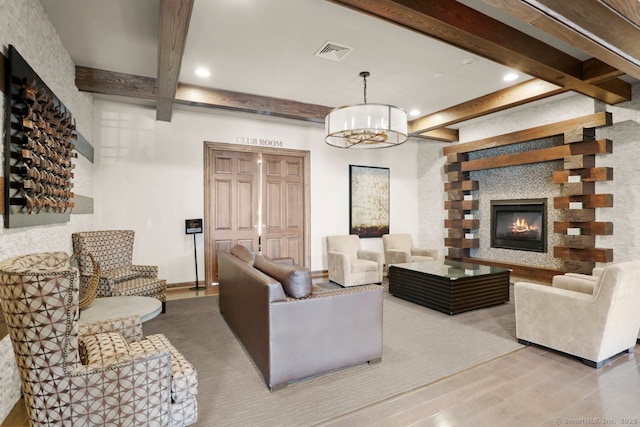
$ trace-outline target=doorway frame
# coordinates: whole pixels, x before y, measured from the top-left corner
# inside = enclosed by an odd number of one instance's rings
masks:
[[[311,205],[310,200],[310,150],[304,150],[245,145],[230,143],[208,141],[204,141],[203,146],[204,202],[204,245],[205,267],[205,282],[206,286],[210,285],[214,283],[211,259],[211,255],[208,242],[209,234],[207,230],[209,226],[211,194],[211,166],[209,159],[208,152],[218,150],[257,153],[301,157],[303,161],[304,172],[303,195],[304,199],[303,204],[303,254],[302,258],[304,267],[310,268],[310,252],[311,244],[310,239],[311,235],[310,228]]]

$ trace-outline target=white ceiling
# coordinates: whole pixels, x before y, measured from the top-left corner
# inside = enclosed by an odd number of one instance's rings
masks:
[[[524,75],[514,82],[505,83],[502,78],[510,69],[435,40],[324,0],[195,0],[179,81],[184,83],[334,107],[363,102],[363,83],[358,72],[369,71],[367,102],[389,103],[408,110],[417,109],[425,115],[530,79]],[[157,77],[158,26],[159,0],[40,0],[76,65],[151,77]],[[492,16],[581,59],[588,56],[495,9],[479,0],[460,0],[465,4]],[[313,56],[326,40],[351,47],[353,51],[339,62]],[[198,66],[208,67],[213,75],[203,80],[193,73]],[[470,59],[473,63],[464,65]]]

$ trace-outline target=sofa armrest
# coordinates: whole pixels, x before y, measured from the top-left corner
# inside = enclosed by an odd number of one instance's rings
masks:
[[[152,265],[132,265],[132,270],[140,274],[141,277],[150,278],[157,278],[158,276],[158,266]]]
[[[597,278],[595,281],[589,278],[592,276],[585,276],[589,279],[573,276],[565,275],[557,275],[552,278],[552,287],[562,289],[579,292],[586,294],[593,295],[593,291],[595,286],[597,282]]]
[[[385,254],[385,260],[387,265],[405,263],[411,262],[411,256],[410,252],[398,249],[388,249]]]
[[[270,351],[269,366],[263,373],[268,386],[272,387],[309,376],[382,358],[382,322],[383,288],[378,285],[365,285],[324,293],[320,293],[310,298],[270,303],[269,329],[270,341]]]

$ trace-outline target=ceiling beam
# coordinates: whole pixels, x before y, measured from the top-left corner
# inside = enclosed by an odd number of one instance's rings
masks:
[[[416,135],[411,135],[414,137],[435,140],[443,142],[455,142],[459,141],[459,131],[455,129],[451,129],[443,127],[426,132]]]
[[[86,67],[76,66],[76,74],[75,83],[79,90],[99,94],[111,95],[129,97],[153,100],[157,100],[157,80],[154,78],[134,75],[90,68]]]
[[[194,0],[161,0],[160,5],[159,32],[157,93],[158,97],[156,119],[163,121],[171,121],[172,106],[177,88],[179,75],[193,7]]]
[[[609,104],[614,104],[630,100],[631,96],[631,86],[625,82],[604,87],[584,81],[582,77],[582,62],[575,58],[559,50],[458,2],[449,0],[431,0],[427,2],[419,2],[412,0],[329,0],[335,3],[343,5],[439,40],[498,63],[520,71],[529,75],[580,93]],[[493,0],[511,3],[518,0]]]
[[[324,123],[325,116],[333,107],[310,104],[289,100],[260,96],[179,83],[177,90],[175,102],[186,105],[232,110],[289,118],[320,123]]]
[[[577,1],[555,0],[484,0],[485,2],[570,44],[635,78],[640,79],[640,44],[636,41],[640,40],[640,28],[635,21],[640,11],[640,5],[637,1],[625,2],[610,0],[583,0]]]
[[[560,87],[539,79],[532,79],[527,81],[480,97],[411,121],[409,123],[409,133],[413,135],[420,134],[451,125],[488,114],[504,110],[530,102],[566,92],[566,88]]]

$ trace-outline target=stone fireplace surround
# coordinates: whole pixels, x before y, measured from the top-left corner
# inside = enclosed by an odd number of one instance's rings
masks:
[[[446,157],[445,170],[449,182],[445,183],[445,208],[449,212],[444,227],[448,229],[445,244],[448,248],[448,260],[470,260],[475,258],[476,262],[509,267],[511,262],[504,262],[517,253],[517,262],[511,264],[515,271],[527,272],[526,276],[545,280],[563,271],[587,272],[598,262],[612,262],[613,249],[595,248],[595,235],[612,235],[613,223],[595,221],[595,208],[613,206],[612,196],[608,194],[594,194],[595,181],[609,181],[613,179],[613,168],[595,167],[595,155],[612,153],[612,141],[595,139],[595,128],[613,124],[610,113],[599,112],[594,114],[443,148]],[[548,212],[549,248],[546,259],[529,255],[527,264],[523,264],[523,252],[494,248],[490,248],[490,201],[508,193],[510,198],[548,198],[551,206]],[[578,228],[582,235],[568,237],[567,228]],[[569,202],[584,201],[585,207],[569,209]],[[484,255],[501,257],[492,259],[480,258]],[[531,196],[530,191],[543,193]],[[537,174],[535,168],[541,168]]]
[[[479,247],[471,249],[470,254],[472,258],[496,260],[507,263],[526,264],[546,268],[561,269],[563,265],[562,261],[553,257],[553,246],[562,245],[562,238],[557,234],[553,232],[553,222],[562,220],[561,212],[553,208],[553,198],[561,195],[561,187],[552,183],[553,172],[563,169],[563,161],[549,162],[492,169],[470,172],[469,179],[479,181],[479,190],[470,192],[473,198],[479,200],[479,209],[473,213],[475,218],[479,220],[479,228],[473,231],[479,239]],[[491,248],[491,200],[504,200],[507,199],[547,199],[547,252],[535,252],[496,248]],[[549,147],[557,144],[559,138],[549,138],[540,140],[470,153],[469,158],[473,159],[520,152]]]

